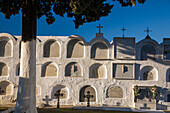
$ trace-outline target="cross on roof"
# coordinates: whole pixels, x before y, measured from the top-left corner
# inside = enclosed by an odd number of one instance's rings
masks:
[[[123,29],[121,29],[123,32],[123,38],[124,36],[124,31],[126,30],[123,26]]]
[[[146,34],[149,35],[149,32],[152,32],[152,30],[149,30],[149,27],[146,28],[148,29],[143,31],[148,33]]]
[[[100,23],[99,26],[96,27],[99,28],[99,33],[101,33],[101,28],[103,28],[103,25],[102,27]]]

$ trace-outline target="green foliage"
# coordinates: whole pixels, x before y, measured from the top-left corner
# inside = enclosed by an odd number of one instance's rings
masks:
[[[122,6],[123,7],[131,6],[134,5],[132,6],[136,5],[136,1],[138,1],[138,3],[142,3],[142,4],[147,0],[118,0],[116,1],[120,1],[119,2]],[[112,0],[114,1],[116,0]]]
[[[10,16],[17,14],[19,14],[20,9],[21,10],[23,3],[23,1],[21,0],[0,0],[0,12],[2,12],[5,16],[6,19],[10,19]]]
[[[140,95],[140,90],[138,86],[139,85],[135,85],[133,89],[134,93],[135,97],[136,96]]]
[[[101,16],[107,16],[110,12],[110,11],[112,8],[114,6],[107,3],[103,3],[107,0],[50,0],[42,0],[38,2],[40,4],[37,8],[42,10],[38,10],[38,18],[39,18],[44,15],[48,18],[46,19],[48,24],[52,24],[55,21],[52,11],[57,15],[64,17],[64,14],[67,14],[67,17],[74,17],[75,28],[77,28],[80,26],[78,25],[83,25],[83,23],[91,22],[99,20]]]
[[[37,17],[38,19],[44,15],[46,16],[46,21],[48,24],[52,24],[55,20],[53,13],[53,12],[57,15],[64,17],[65,13],[67,16],[68,17],[72,17],[74,18],[75,28],[77,28],[84,23],[93,22],[99,20],[101,17],[106,16],[110,13],[114,5],[112,4],[107,3],[107,0],[37,0],[38,4],[36,14],[37,12]],[[10,16],[17,14],[18,14],[23,7],[25,5],[23,5],[25,0],[0,0],[0,12],[2,12],[5,16],[5,18],[10,19]],[[122,6],[122,7],[131,6],[136,4],[136,0],[117,0]],[[137,0],[138,2],[139,3],[143,3],[147,0]],[[116,0],[112,0],[112,1],[116,1]]]
[[[164,52],[164,54],[168,54],[169,50],[167,49],[165,49]]]
[[[156,85],[155,85],[151,87],[153,88],[151,90],[153,95],[153,99],[157,99],[156,98],[160,93],[160,89],[159,91]]]

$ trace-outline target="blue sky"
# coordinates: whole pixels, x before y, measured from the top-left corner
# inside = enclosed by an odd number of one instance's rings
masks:
[[[55,16],[56,20],[52,25],[48,25],[45,20],[45,17],[42,17],[42,18],[38,20],[37,33],[37,35],[41,36],[45,35],[46,36],[63,36],[76,35],[80,35],[88,41],[89,41],[95,37],[95,35],[98,31],[99,30],[95,27],[100,24],[103,26],[102,30],[101,30],[107,40],[112,41],[113,37],[121,37],[122,33],[121,28],[122,30],[123,26],[127,29],[125,32],[125,37],[136,37],[136,42],[137,42],[145,38],[147,33],[143,31],[148,27],[153,31],[150,34],[151,38],[154,39],[159,42],[162,42],[163,38],[170,38],[170,0],[147,0],[145,4],[137,4],[136,6],[132,7],[121,7],[121,5],[116,2],[111,2],[115,4],[109,16],[103,17],[98,21],[96,22],[87,23],[77,29],[74,28],[73,18],[71,18]],[[21,35],[22,26],[21,14],[16,15],[12,16],[10,20],[5,19],[4,15],[0,12],[0,33],[5,32],[5,33],[9,33],[12,35]]]

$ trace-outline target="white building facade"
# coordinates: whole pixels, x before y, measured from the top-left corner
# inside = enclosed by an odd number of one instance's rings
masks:
[[[164,38],[162,43],[159,43],[152,39],[147,34],[146,38],[136,43],[134,37],[114,37],[111,43],[106,39],[104,38],[102,33],[97,33],[95,38],[88,42],[82,37],[77,35],[65,36],[37,36],[36,63],[37,64],[36,69],[36,89],[37,105],[42,104],[57,105],[57,100],[54,94],[59,90],[62,95],[60,98],[60,105],[86,106],[87,99],[83,95],[87,95],[87,91],[90,91],[90,94],[94,96],[91,100],[91,106],[119,106],[130,107],[140,109],[149,109],[154,110],[159,109],[166,110],[170,110],[170,38]],[[5,33],[1,33],[0,36],[0,104],[15,104],[17,93],[17,88],[20,75],[20,47],[21,36],[15,36]],[[154,98],[152,89],[156,84],[156,92],[158,95]],[[135,96],[134,93],[134,87],[138,86],[139,93]]]

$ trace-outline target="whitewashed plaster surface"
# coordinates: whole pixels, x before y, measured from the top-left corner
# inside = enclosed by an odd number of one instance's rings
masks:
[[[103,37],[99,35],[101,37],[96,37],[89,42],[86,42],[84,38],[80,36],[74,35],[69,36],[38,36],[37,42],[36,57],[36,70],[37,76],[36,74],[37,94],[37,105],[46,102],[44,101],[46,94],[49,98],[49,105],[57,105],[57,99],[52,98],[53,96],[52,92],[57,85],[59,86],[61,85],[65,87],[67,93],[67,97],[60,100],[60,105],[72,105],[77,106],[82,105],[86,105],[86,102],[79,102],[80,92],[81,88],[87,85],[93,87],[96,93],[96,101],[90,103],[93,105],[101,106],[103,105],[114,106],[118,105],[128,107],[135,107],[133,89],[134,85],[143,86],[151,86],[158,85],[162,90],[161,95],[159,103],[162,103],[163,105],[170,106],[170,102],[166,102],[167,98],[166,96],[170,91],[170,82],[166,82],[169,75],[170,61],[168,60],[163,60],[163,44],[158,44],[155,40],[151,39],[145,39],[135,44],[135,53],[133,57],[131,53],[131,60],[129,57],[128,59],[124,58],[123,54],[118,54],[121,59],[117,58],[114,58],[115,47],[114,42],[111,44]],[[11,99],[15,100],[14,97],[16,98],[16,93],[19,77],[20,76],[16,76],[17,65],[20,63],[19,52],[19,44],[22,36],[12,36],[6,33],[1,33],[0,38],[9,38],[12,46],[12,53],[10,57],[0,57],[0,62],[5,63],[8,67],[8,71],[9,71],[7,76],[0,76],[0,83],[3,81],[7,81],[14,86],[11,94],[11,98],[8,94],[8,97],[5,95],[0,95],[0,104],[9,104],[14,103]],[[128,79],[117,79],[113,78],[113,63],[124,64],[134,64],[133,74],[134,72],[134,78]],[[67,54],[67,46],[68,42],[73,39],[78,39],[84,42],[84,58],[66,58]],[[51,39],[56,40],[59,45],[60,49],[60,53],[59,57],[48,57],[50,58],[43,57],[43,46],[47,40]],[[108,48],[108,52],[108,58],[104,59],[91,59],[91,46],[97,42],[101,42],[105,44]],[[157,52],[155,61],[151,60],[140,60],[141,52],[141,46],[147,43],[152,43],[156,48],[156,52]],[[81,76],[75,77],[69,76],[71,77],[65,77],[65,68],[67,64],[72,62],[76,62],[80,65],[81,69]],[[89,78],[90,72],[89,71],[89,67],[96,63],[102,64],[105,70],[105,77],[101,78]],[[57,76],[45,77],[41,77],[43,65],[48,62],[52,62],[56,67],[57,71]],[[112,87],[114,86],[118,86],[122,88],[123,94],[123,98],[107,98],[108,88]],[[142,67],[150,66],[154,68],[153,72],[154,78],[153,80],[141,80],[142,72],[141,73]],[[4,102],[3,100],[4,98],[9,98],[9,101]]]

